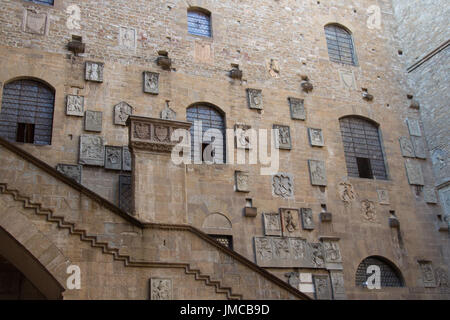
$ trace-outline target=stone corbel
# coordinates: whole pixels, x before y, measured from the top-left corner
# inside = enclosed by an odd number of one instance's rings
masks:
[[[189,134],[189,130],[192,124],[188,122],[145,117],[129,115],[126,123],[129,128],[129,144],[131,149],[135,151],[140,150],[161,153],[170,153],[175,146],[181,142],[181,138],[175,141],[172,140],[172,134],[175,130],[180,129],[186,130],[186,134]]]

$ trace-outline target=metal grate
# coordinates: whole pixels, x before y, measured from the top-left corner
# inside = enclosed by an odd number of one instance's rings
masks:
[[[233,236],[221,235],[210,235],[210,237],[214,238],[217,242],[226,247],[230,249],[231,250],[233,250],[232,237]]]
[[[353,43],[352,36],[348,31],[343,28],[336,25],[329,25],[325,27],[325,33],[326,37],[329,56],[331,61],[354,65],[356,64],[356,60]]]
[[[190,34],[208,37],[211,37],[211,23],[210,14],[201,11],[195,10],[189,10],[188,13],[188,31]]]
[[[40,82],[32,80],[18,80],[9,83],[4,86],[2,100],[2,108],[0,114],[0,136],[10,141],[16,141],[18,126],[19,123],[26,124],[34,124],[34,144],[43,145],[50,145],[51,143],[54,103],[54,93],[52,89]]]
[[[362,261],[358,268],[356,272],[356,285],[365,287],[367,279],[372,274],[367,274],[367,270],[369,266],[374,265],[380,267],[381,275],[381,287],[403,287],[404,283],[401,276],[398,271],[397,271],[386,262],[378,258],[373,257],[369,257]]]
[[[119,207],[123,210],[129,213],[133,212],[132,211],[132,191],[131,180],[131,176],[127,175],[120,175],[119,178]]]
[[[191,153],[193,159],[203,159],[199,153],[203,150],[202,144],[204,143],[208,144],[212,141],[203,141],[205,133],[208,129],[216,129],[221,132],[221,136],[215,138],[214,143],[218,145],[222,144],[223,148],[216,148],[214,154],[214,159],[215,163],[225,163],[225,123],[224,118],[218,110],[210,106],[204,105],[196,105],[187,109],[187,121],[188,121],[194,124],[190,129],[191,135]],[[200,125],[200,120],[202,128],[201,138],[195,130],[195,124]],[[198,144],[197,148],[193,147],[196,142]]]
[[[341,133],[343,141],[347,167],[349,176],[356,177],[361,177],[361,173],[359,172],[357,158],[365,158],[370,160],[370,167],[372,171],[372,176],[382,180],[387,180],[387,174],[378,128],[375,124],[363,119],[355,117],[347,117],[340,120]]]
[[[53,7],[54,3],[54,0],[25,0],[27,1],[35,3],[40,4],[52,5]]]

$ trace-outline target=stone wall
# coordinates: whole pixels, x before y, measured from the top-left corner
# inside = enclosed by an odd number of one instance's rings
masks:
[[[101,2],[56,0],[54,8],[24,1],[6,0],[0,9],[1,34],[0,39],[0,82],[4,84],[14,78],[29,77],[42,79],[56,89],[52,146],[18,145],[52,166],[62,163],[77,164],[79,159],[79,138],[85,131],[82,117],[66,116],[65,103],[68,93],[85,97],[85,110],[103,112],[103,127],[100,133],[107,145],[119,146],[128,145],[128,127],[114,124],[114,106],[123,101],[132,106],[134,115],[158,118],[167,101],[176,114],[176,120],[186,120],[186,108],[200,101],[217,106],[224,114],[227,129],[243,122],[255,129],[270,129],[275,125],[290,126],[292,150],[280,150],[280,172],[293,175],[293,196],[286,200],[273,194],[271,176],[260,175],[260,165],[185,165],[185,175],[167,176],[171,186],[185,186],[185,195],[173,196],[181,217],[206,233],[233,236],[233,250],[255,262],[254,237],[264,236],[262,213],[278,212],[280,208],[311,208],[316,228],[311,231],[298,229],[298,236],[315,243],[323,236],[339,238],[346,292],[349,298],[406,298],[439,297],[439,289],[423,288],[418,260],[431,260],[435,266],[448,266],[448,231],[439,231],[441,208],[434,204],[427,204],[420,189],[409,184],[399,143],[400,137],[409,136],[406,118],[418,119],[419,114],[409,108],[410,102],[406,96],[411,91],[406,81],[402,59],[398,54],[394,14],[391,1],[378,1],[381,22],[379,26],[368,22],[374,15],[368,11],[373,1],[271,1],[218,1],[200,0],[190,1],[189,5],[211,11],[213,38],[193,36],[187,33],[187,1],[105,1]],[[387,181],[355,178],[348,178],[340,129],[339,118],[350,115],[364,117],[379,124],[389,177]],[[355,274],[360,261],[369,256],[382,256],[394,263],[403,273],[407,288],[371,292],[355,286]],[[358,60],[357,66],[329,62],[324,26],[330,23],[339,23],[351,31]],[[117,188],[119,172],[85,165],[81,183],[114,203],[118,203]],[[170,205],[166,195],[158,192],[158,185],[164,185],[164,179],[147,179],[157,205],[149,208],[162,212],[149,212],[150,216],[163,216]],[[308,160],[324,161],[327,175],[327,187],[311,186]],[[47,25],[40,29],[43,34],[29,33],[23,23],[27,10],[47,15]],[[84,81],[85,61],[98,61],[104,63],[103,83]],[[159,95],[143,93],[143,71],[159,72]],[[305,121],[292,119],[287,97],[303,98],[307,116]],[[264,109],[260,111],[247,108],[246,88],[261,89]],[[236,192],[234,188],[236,170],[249,171],[249,193]],[[65,48],[73,35],[82,36],[87,52],[75,57]],[[413,159],[422,167],[425,187],[434,186],[430,157],[426,160]],[[310,147],[307,128],[323,129],[324,147]],[[159,50],[166,50],[173,62],[171,71],[163,70],[155,63]],[[404,248],[400,248],[396,231],[387,222],[393,209],[400,222]],[[342,201],[340,182],[351,183],[356,193],[350,202]],[[136,41],[126,46],[120,38],[121,28],[135,28]],[[259,210],[256,218],[242,216],[248,197]],[[227,77],[232,64],[238,64],[243,73],[242,81]],[[230,223],[208,225],[208,217],[216,212]],[[308,76],[315,88],[307,94],[301,89],[302,76]],[[332,215],[332,222],[320,222],[319,217],[324,205]],[[273,272],[286,282],[285,273],[296,271],[293,267]],[[380,201],[377,190],[386,190],[391,201]],[[362,87],[375,97],[371,102],[364,100]],[[367,220],[367,202],[376,218]],[[271,60],[278,62],[279,72],[269,68]],[[148,162],[157,159],[148,153]],[[324,270],[307,272],[329,272]]]

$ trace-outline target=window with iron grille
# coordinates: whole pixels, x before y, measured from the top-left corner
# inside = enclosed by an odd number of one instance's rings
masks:
[[[201,36],[210,37],[212,36],[211,31],[211,17],[210,13],[202,10],[197,9],[188,10],[188,32],[191,34]]]
[[[399,271],[389,262],[381,258],[375,257],[369,257],[362,261],[358,268],[356,272],[356,285],[366,287],[368,278],[373,274],[367,273],[368,267],[372,265],[377,265],[380,269],[381,287],[404,287],[404,282],[402,277]]]
[[[210,237],[214,238],[217,242],[226,247],[230,249],[231,250],[233,250],[232,236],[224,235],[210,235]]]
[[[132,191],[131,180],[131,176],[127,175],[120,175],[119,178],[119,207],[123,210],[129,213],[133,212],[132,211]]]
[[[54,0],[26,0],[26,1],[35,3],[40,4],[52,5],[53,7],[54,3]]]
[[[42,82],[26,79],[11,82],[6,84],[3,89],[2,102],[2,106],[0,114],[0,136],[10,141],[33,143],[39,145],[51,145],[54,104],[54,90]]]
[[[213,156],[214,163],[225,163],[225,122],[224,117],[218,109],[212,106],[202,104],[198,104],[188,108],[187,111],[187,121],[193,123],[190,130],[191,134],[191,151],[192,159],[200,159],[201,161],[210,160],[209,158]],[[220,134],[219,136],[215,136],[210,139],[204,134],[210,129],[216,129]],[[220,146],[212,149],[211,155],[204,156],[205,149],[213,142],[215,146]],[[201,132],[195,130],[201,125]]]
[[[378,126],[370,121],[357,117],[345,117],[340,120],[341,135],[342,135],[348,175],[354,177],[387,180],[387,173]]]
[[[353,65],[357,64],[353,41],[352,36],[346,29],[337,25],[326,25],[325,28],[325,33],[326,37],[329,56],[331,61],[336,62]]]

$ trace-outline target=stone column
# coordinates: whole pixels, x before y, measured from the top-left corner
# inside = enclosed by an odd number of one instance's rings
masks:
[[[133,165],[132,181],[133,199],[133,213],[141,220],[148,222],[179,224],[187,224],[186,193],[185,164],[176,164],[172,161],[171,154],[172,150],[180,141],[172,141],[172,133],[178,129],[184,129],[188,135],[191,124],[186,122],[134,116],[129,116],[127,123],[129,127],[129,142]]]

